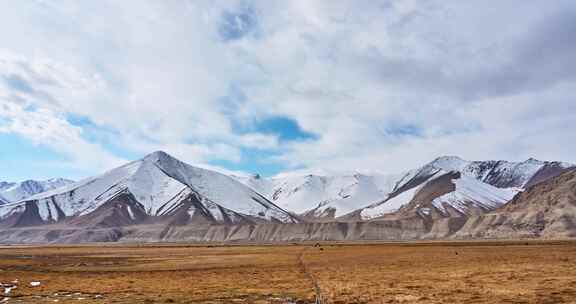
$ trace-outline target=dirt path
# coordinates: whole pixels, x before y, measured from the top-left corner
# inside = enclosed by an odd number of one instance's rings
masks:
[[[320,304],[324,303],[324,298],[322,294],[321,289],[316,278],[307,265],[304,260],[304,259],[306,252],[314,248],[312,247],[305,247],[301,252],[298,259],[299,265],[303,272],[309,279],[312,283],[314,288],[315,294],[315,304]]]

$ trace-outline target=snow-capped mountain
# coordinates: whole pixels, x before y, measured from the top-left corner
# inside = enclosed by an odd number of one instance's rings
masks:
[[[52,190],[73,183],[73,181],[71,180],[60,178],[52,178],[54,179],[42,180],[44,181],[28,180],[17,183],[4,182],[0,182],[0,197],[2,197],[7,201],[13,202],[22,200],[33,195],[46,191]]]
[[[355,174],[326,176],[310,175],[274,178],[230,176],[186,164],[163,152],[155,152],[143,158],[94,177],[14,201],[0,198],[0,243],[56,242],[63,243],[124,241],[131,242],[162,241],[236,242],[243,241],[358,240],[445,238],[460,235],[481,235],[499,222],[507,223],[512,233],[523,220],[523,213],[518,213],[514,220],[506,222],[508,203],[522,196],[538,204],[530,195],[518,194],[526,189],[539,189],[545,192],[549,181],[576,171],[573,165],[556,162],[543,162],[532,159],[517,163],[501,161],[466,161],[456,157],[441,157],[419,168],[394,175],[372,174]],[[557,222],[564,221],[569,233],[574,230],[570,221],[556,216]],[[533,227],[539,227],[539,213],[533,213]],[[2,183],[2,189],[15,189],[14,184]],[[22,185],[21,189],[39,189]]]
[[[502,161],[467,161],[455,156],[447,156],[438,158],[420,168],[396,175],[361,175],[325,176],[311,175],[282,178],[239,178],[240,181],[256,190],[283,208],[309,218],[336,218],[354,220],[369,220],[389,215],[402,216],[440,217],[463,216],[490,211],[511,200],[515,194],[529,186],[561,173],[574,165],[556,162],[545,162],[532,159],[518,163]]]
[[[238,178],[243,182],[285,209],[300,215],[323,218],[332,218],[341,216],[373,202],[382,200],[393,188],[398,179],[397,175],[371,175],[355,174],[353,175],[327,176],[311,175],[267,179],[259,177],[253,178]]]
[[[521,189],[517,188],[498,188],[456,171],[448,171],[441,170],[410,189],[395,194],[391,194],[390,198],[362,209],[358,212],[361,220],[367,220],[382,217],[388,217],[401,218],[418,216],[424,218],[458,217],[484,213],[495,209],[512,199]]]
[[[466,161],[458,157],[448,156],[438,158],[421,168],[410,172],[403,178],[404,183],[385,199],[348,215],[349,218],[366,220],[383,217],[394,218],[419,217],[432,219],[442,217],[459,217],[485,213],[494,210],[511,200],[517,193],[534,184],[560,174],[573,166],[569,164],[554,162],[545,162],[532,159],[518,163],[502,161]]]
[[[255,191],[226,175],[188,165],[163,152],[155,152],[143,158],[94,177],[53,190],[37,194],[15,203],[6,204],[0,208],[0,222],[8,223],[12,226],[66,221],[79,225],[105,226],[135,224],[159,220],[179,225],[207,223],[244,223],[275,222],[292,223],[298,221],[295,217],[280,208]]]
[[[457,171],[499,188],[526,188],[532,185],[550,177],[550,175],[556,175],[561,171],[575,166],[567,163],[541,161],[531,158],[523,162],[493,161],[467,161],[455,156],[445,156],[436,159],[432,163],[433,166],[440,168],[446,171]]]

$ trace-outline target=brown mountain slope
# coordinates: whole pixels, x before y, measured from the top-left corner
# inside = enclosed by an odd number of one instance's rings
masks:
[[[464,226],[454,237],[461,238],[532,238],[536,237],[545,238],[559,238],[576,237],[576,170],[571,170],[541,183],[534,185],[516,196],[512,201],[495,211],[486,215],[470,218]]]

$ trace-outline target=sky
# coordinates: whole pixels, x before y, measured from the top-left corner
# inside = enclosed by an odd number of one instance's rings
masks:
[[[97,174],[160,149],[188,163],[233,174],[258,173],[264,175],[349,172],[377,172],[394,173],[416,167],[442,155],[456,155],[469,160],[501,159],[519,161],[531,158],[576,162],[576,25],[576,0],[525,1],[521,0],[373,0],[369,1],[323,0],[190,0],[97,0],[75,1],[61,0],[0,0],[0,180],[14,181],[60,177],[78,179]]]

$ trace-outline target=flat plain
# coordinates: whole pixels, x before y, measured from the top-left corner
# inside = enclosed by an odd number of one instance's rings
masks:
[[[576,303],[576,242],[562,241],[516,241],[512,242],[452,242],[356,244],[322,243],[282,245],[241,245],[201,246],[168,244],[146,245],[115,245],[103,244],[80,246],[0,246],[0,282],[5,290],[0,290],[0,303],[263,303],[313,303],[318,292],[324,303]]]

